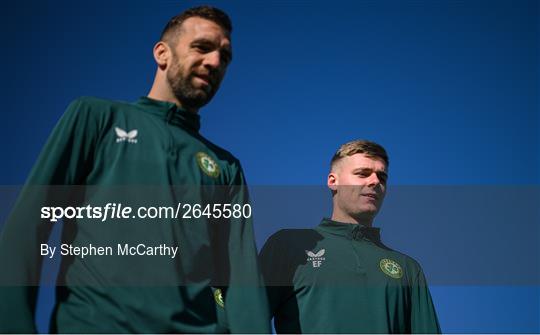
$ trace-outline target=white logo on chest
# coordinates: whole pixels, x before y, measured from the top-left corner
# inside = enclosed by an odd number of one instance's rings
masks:
[[[115,127],[115,131],[117,136],[116,143],[128,141],[126,142],[131,143],[137,143],[137,139],[138,131],[137,129],[132,130],[128,132],[118,127]]]
[[[313,268],[316,268],[320,267],[325,258],[323,257],[325,253],[325,249],[322,249],[315,253],[311,251],[305,250],[306,253],[308,257],[306,262],[311,262]]]

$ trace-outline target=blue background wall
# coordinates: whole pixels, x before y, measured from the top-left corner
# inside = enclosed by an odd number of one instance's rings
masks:
[[[385,145],[391,156],[390,185],[496,187],[510,185],[538,188],[540,180],[540,7],[538,1],[431,1],[253,1],[247,2],[209,1],[229,12],[234,24],[233,42],[234,60],[217,96],[202,112],[202,134],[240,157],[250,185],[324,185],[330,157],[340,144],[355,138],[367,138]],[[1,148],[0,184],[22,185],[50,131],[70,101],[82,94],[131,101],[149,92],[155,69],[151,50],[168,18],[200,1],[154,1],[27,1],[2,3],[2,60],[0,144]],[[457,282],[433,281],[432,292],[444,332],[540,332],[540,291],[538,278],[527,281],[466,284]],[[383,236],[422,262],[428,276],[432,271],[427,253],[409,246],[421,237],[406,235],[406,229],[382,225]],[[52,296],[49,291],[40,300],[39,327],[45,331]],[[278,226],[256,227],[259,246]],[[518,231],[538,242],[537,222]],[[538,260],[538,248],[532,250],[532,260]],[[510,223],[509,232],[518,229]]]

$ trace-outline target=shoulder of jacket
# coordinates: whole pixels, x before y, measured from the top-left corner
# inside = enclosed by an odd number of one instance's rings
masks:
[[[286,229],[282,229],[271,235],[268,239],[268,243],[273,243],[281,245],[285,245],[296,244],[300,245],[304,241],[312,239],[315,236],[319,236],[318,232],[313,229],[294,229],[288,228]]]
[[[75,99],[71,104],[75,104],[84,107],[97,110],[105,110],[123,108],[132,108],[132,104],[128,102],[112,100],[89,96],[82,96]]]
[[[396,259],[394,260],[400,262],[402,266],[404,266],[412,273],[416,273],[423,270],[420,264],[417,260],[410,256],[402,252],[401,252],[394,250],[389,251],[391,252]]]
[[[237,158],[229,151],[221,147],[210,141],[201,135],[201,139],[205,146],[220,160],[225,161],[230,165],[238,167],[240,166],[240,162],[238,158]]]

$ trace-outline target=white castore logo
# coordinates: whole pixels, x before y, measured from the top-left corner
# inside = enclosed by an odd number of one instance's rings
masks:
[[[118,127],[115,127],[115,131],[117,136],[116,143],[128,141],[126,142],[130,143],[137,143],[137,140],[138,130],[135,129],[128,132]]]
[[[325,249],[322,249],[315,253],[311,251],[305,250],[305,251],[307,255],[308,256],[307,261],[312,263],[312,268],[316,268],[320,267],[325,258],[323,257],[325,253]]]

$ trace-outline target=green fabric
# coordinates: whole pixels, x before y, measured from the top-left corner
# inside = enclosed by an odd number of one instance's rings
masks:
[[[39,245],[47,241],[52,224],[40,222],[39,207],[48,202],[49,192],[35,192],[35,185],[82,185],[105,186],[84,197],[83,201],[114,202],[119,199],[108,199],[111,193],[105,187],[140,185],[142,194],[150,186],[158,187],[157,197],[145,206],[181,203],[249,203],[247,188],[239,161],[229,153],[199,135],[200,117],[180,109],[174,104],[144,97],[135,103],[115,102],[83,96],[71,104],[49,138],[32,171],[0,238],[0,266],[5,270],[1,276],[4,282],[21,283],[20,287],[0,287],[0,332],[35,332],[34,315],[37,288],[30,285],[39,282],[41,260]],[[57,304],[52,322],[52,331],[83,333],[114,333],[131,332],[154,333],[269,332],[268,307],[258,268],[252,223],[250,219],[175,221],[130,226],[130,220],[98,224],[81,219],[76,223],[64,224],[63,241],[70,241],[74,245],[151,241],[179,245],[179,261],[175,262],[162,258],[145,261],[140,258],[95,257],[63,259],[57,292]],[[160,275],[167,285],[115,285],[115,278],[126,278],[134,275],[142,281],[154,282]],[[200,152],[209,156],[218,166],[219,173],[205,173],[197,156]],[[224,291],[225,307],[218,306],[213,294],[218,287]],[[192,185],[180,195],[173,190],[166,192],[168,185]],[[222,195],[213,197],[214,192],[221,184],[230,186]],[[137,134],[119,136],[117,128],[127,133],[137,129]],[[123,194],[126,198],[141,199],[141,194]],[[146,201],[155,194],[143,194],[142,199]],[[169,285],[176,281],[183,285]]]
[[[435,311],[421,267],[415,260],[401,253],[389,249],[380,242],[379,229],[359,225],[335,222],[325,218],[316,229],[284,229],[270,237],[261,251],[260,258],[269,297],[271,313],[274,317],[275,330],[279,333],[441,333]],[[381,261],[388,265],[390,275],[381,270]],[[399,265],[392,268],[393,261]]]

